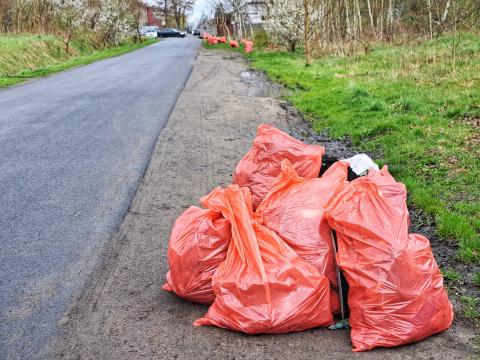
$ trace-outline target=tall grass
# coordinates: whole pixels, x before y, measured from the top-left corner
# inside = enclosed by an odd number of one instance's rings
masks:
[[[128,42],[118,47],[102,48],[98,49],[94,47],[89,39],[76,38],[70,45],[68,53],[65,49],[62,37],[51,35],[38,35],[24,34],[22,35],[0,35],[0,87],[14,84],[22,81],[28,78],[42,76],[101,59],[122,54],[136,49],[142,46],[152,44],[155,40],[146,41],[142,44]]]

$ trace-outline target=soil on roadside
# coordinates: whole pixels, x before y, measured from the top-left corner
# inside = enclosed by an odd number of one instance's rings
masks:
[[[278,87],[270,84],[261,76],[249,72],[247,63],[237,54],[201,50],[190,78],[179,98],[169,121],[159,137],[149,167],[119,232],[104,250],[102,259],[80,299],[65,316],[61,325],[65,333],[50,349],[56,358],[69,359],[305,359],[349,359],[353,356],[347,330],[316,329],[293,334],[252,336],[212,327],[193,327],[192,322],[206,313],[207,307],[185,301],[172,294],[161,290],[167,270],[167,250],[170,231],[177,216],[191,205],[198,205],[198,199],[217,186],[227,186],[230,182],[234,167],[249,148],[259,124],[269,123],[282,129],[307,142],[321,143],[332,156],[345,157],[354,154],[347,141],[332,141],[325,135],[315,135],[292,108],[274,97],[278,95]],[[380,349],[354,355],[359,358],[380,359],[464,359],[476,356],[472,343],[476,332],[463,321],[456,321],[449,330],[418,343],[391,349]],[[413,229],[434,239],[431,228],[418,227]]]

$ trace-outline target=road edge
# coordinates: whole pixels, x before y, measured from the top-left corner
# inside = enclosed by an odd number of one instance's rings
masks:
[[[82,314],[87,305],[92,303],[92,299],[100,286],[104,287],[108,280],[111,274],[107,269],[112,268],[116,261],[121,250],[125,244],[124,240],[129,229],[129,225],[126,219],[129,215],[135,215],[133,209],[136,202],[140,201],[139,193],[145,182],[145,177],[152,162],[152,157],[162,132],[169,122],[180,96],[185,89],[185,86],[190,78],[201,48],[199,47],[197,50],[189,71],[182,85],[176,95],[175,101],[172,105],[168,112],[168,119],[160,128],[148,152],[148,160],[143,168],[135,190],[130,198],[130,202],[119,223],[113,234],[105,241],[99,253],[97,263],[88,276],[80,293],[72,300],[71,304],[62,315],[57,324],[59,334],[50,341],[46,346],[43,352],[45,359],[58,358],[62,357],[63,346],[70,343],[72,335],[74,334],[78,324],[81,324],[83,318]],[[95,311],[96,302],[93,302],[93,307],[92,311]]]

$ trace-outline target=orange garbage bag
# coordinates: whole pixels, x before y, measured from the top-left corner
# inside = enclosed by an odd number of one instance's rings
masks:
[[[452,308],[443,285],[443,279],[432,253],[428,239],[420,235],[408,233],[408,212],[405,204],[400,202],[399,187],[394,191],[392,186],[385,188],[388,171],[385,167],[380,174],[373,174],[363,178],[359,178],[341,188],[333,201],[327,216],[330,226],[336,231],[338,248],[337,261],[349,285],[348,301],[350,310],[350,322],[353,351],[363,351],[378,347],[392,347],[418,341],[446,329],[451,325],[453,318]]]
[[[408,211],[406,203],[407,197],[407,192],[406,187],[403,183],[397,182],[393,177],[388,171],[388,167],[384,166],[381,170],[377,171],[370,171],[365,177],[372,180],[381,192],[382,196],[386,198],[394,205],[406,213],[406,216],[409,217]]]
[[[174,292],[178,295],[190,301],[206,304],[213,303],[215,296],[212,289],[211,282],[212,276],[221,262],[225,260],[229,243],[231,238],[230,224],[217,211],[199,208],[192,206],[179,216],[175,223],[171,233],[168,251],[169,271],[167,275],[167,281],[162,289]]]
[[[337,275],[333,256],[331,230],[325,215],[325,206],[335,194],[337,190],[347,182],[348,164],[339,161],[333,164],[321,178],[309,179],[300,178],[289,161],[285,159],[281,164],[281,172],[273,184],[271,189],[255,211],[263,218],[263,225],[274,231],[300,256],[319,270],[320,274],[324,274],[330,282],[332,291],[330,301],[333,314],[340,310],[340,305],[338,293]]]
[[[233,48],[239,48],[239,45],[237,40],[231,40],[230,43],[230,47]]]
[[[288,159],[299,176],[309,179],[318,177],[322,161],[322,156],[325,151],[323,147],[318,145],[307,145],[298,140],[293,138],[282,131],[270,125],[263,124],[258,127],[257,134],[252,147],[249,151],[242,159],[237,166],[233,178],[233,183],[237,184],[242,187],[249,187],[251,191],[253,199],[253,205],[255,209],[268,192],[275,179],[280,173],[281,168],[280,164],[283,159]]]
[[[232,238],[225,261],[219,266],[212,279],[212,284],[216,297],[204,318],[196,320],[194,325],[211,325],[251,334],[266,333],[283,333],[303,330],[320,326],[326,326],[332,324],[332,317],[329,298],[330,290],[328,279],[319,273],[317,269],[306,262],[272,231],[263,226],[254,218],[250,193],[248,188],[240,188],[236,185],[231,185],[225,189],[216,188],[208,197],[203,199],[203,203],[210,208],[222,212],[223,216],[232,224]]]
[[[253,42],[248,40],[244,42],[245,46],[244,51],[246,52],[244,53],[249,53],[253,51]]]

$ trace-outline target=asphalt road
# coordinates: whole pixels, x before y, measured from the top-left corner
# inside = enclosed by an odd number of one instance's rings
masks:
[[[2,359],[34,359],[40,357],[46,345],[57,333],[59,324],[96,264],[103,245],[118,228],[137,188],[148,163],[157,137],[166,122],[191,71],[200,42],[192,37],[184,39],[170,39],[116,58],[112,58],[0,91],[0,351]]]

